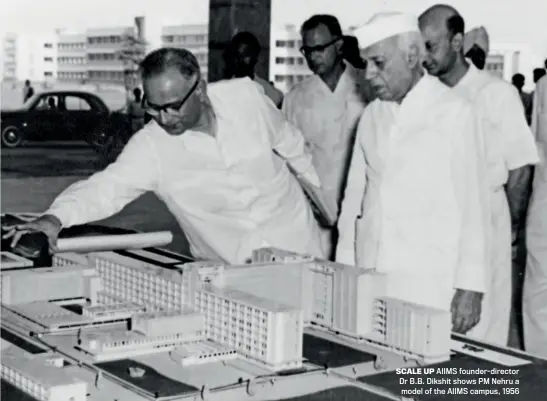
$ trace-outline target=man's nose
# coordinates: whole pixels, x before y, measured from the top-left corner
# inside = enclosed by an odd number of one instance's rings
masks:
[[[367,65],[365,69],[365,78],[366,80],[370,80],[376,77],[377,73],[377,70],[373,63],[368,62]]]
[[[166,125],[169,120],[169,114],[164,110],[160,110],[159,114],[158,115],[158,122],[162,125]]]

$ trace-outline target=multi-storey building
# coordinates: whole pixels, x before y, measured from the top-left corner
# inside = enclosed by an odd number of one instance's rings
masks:
[[[42,401],[85,401],[87,398],[87,383],[81,380],[74,378],[70,374],[51,363],[49,355],[34,355],[28,354],[16,347],[12,347],[2,353],[1,358],[1,378],[36,399]]]
[[[182,270],[169,270],[111,252],[92,253],[89,258],[91,266],[96,268],[103,284],[104,292],[108,293],[125,301],[141,305],[146,305],[148,310],[156,310],[169,309],[182,310],[187,296],[186,288],[188,288],[188,276],[183,274]]]
[[[56,80],[57,62],[57,36],[55,32],[37,33],[28,32],[23,34],[15,33],[9,33],[5,36],[3,46],[3,79],[10,81],[20,81],[29,80],[33,82],[50,82]]]
[[[211,285],[207,285],[196,291],[195,308],[206,316],[206,337],[234,348],[242,355],[255,360],[277,370],[295,368],[300,367],[302,362],[303,332],[304,326],[302,310],[254,296],[247,293],[235,290],[218,288]]]
[[[89,80],[95,82],[99,82],[119,84],[127,84],[128,76],[133,80],[136,71],[137,65],[131,61],[122,59],[120,55],[131,46],[136,58],[145,54],[145,45],[131,45],[132,41],[129,39],[139,37],[136,27],[128,26],[130,27],[120,27],[88,29],[85,34],[87,40],[86,45],[87,67]]]
[[[80,82],[86,81],[88,77],[87,71],[86,36],[82,33],[65,33],[61,32],[58,37],[57,50],[57,77],[59,81]]]
[[[302,44],[299,28],[294,25],[285,25],[284,27],[272,29],[270,51],[270,80],[272,80],[275,86],[283,92],[288,92],[293,86],[312,74],[309,68],[304,57],[299,50]]]
[[[191,51],[196,57],[200,65],[201,73],[203,78],[207,80],[208,72],[208,24],[199,24],[197,25],[179,25],[165,26],[162,28],[161,37],[162,46],[171,47],[185,48]]]

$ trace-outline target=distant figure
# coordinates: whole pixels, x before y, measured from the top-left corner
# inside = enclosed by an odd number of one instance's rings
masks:
[[[26,103],[28,99],[32,97],[33,96],[35,92],[29,80],[26,80],[25,83],[23,90],[23,99],[24,97],[23,103]]]
[[[49,97],[48,100],[47,99],[49,109],[56,109],[55,99],[53,97]]]
[[[133,99],[130,100],[127,107],[127,111],[130,121],[131,125],[132,133],[134,133],[141,129],[145,124],[145,111],[142,104],[142,91],[139,87],[133,89]]]
[[[470,59],[475,66],[480,70],[484,69],[489,51],[489,37],[485,27],[479,27],[471,30],[465,34],[463,47],[465,57]]]
[[[547,72],[546,69],[542,68],[535,68],[533,71],[533,80],[535,84],[544,76],[545,76]]]
[[[519,93],[524,108],[526,119],[529,126],[531,122],[532,109],[533,107],[532,95],[528,93],[523,91],[523,88],[525,84],[525,79],[524,75],[518,73],[512,76],[512,83],[517,89]]]
[[[265,80],[255,74],[255,69],[261,49],[258,39],[251,32],[238,32],[232,39],[230,44],[224,54],[224,58],[226,65],[226,79],[249,77],[263,88],[264,92],[273,102],[280,109],[283,100],[283,96],[282,92],[275,88],[272,83]]]

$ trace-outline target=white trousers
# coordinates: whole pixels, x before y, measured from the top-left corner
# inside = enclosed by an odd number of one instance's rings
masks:
[[[489,239],[490,246],[489,259],[489,287],[483,299],[481,317],[479,323],[467,333],[469,337],[502,346],[507,346],[508,341],[512,300],[512,263],[511,240],[511,223],[507,198],[504,190],[500,189],[492,194],[491,203],[491,229]]]
[[[544,160],[544,164],[536,167],[533,190],[528,216],[526,237],[527,251],[527,258],[523,292],[523,319],[525,348],[527,352],[547,358],[547,164]]]

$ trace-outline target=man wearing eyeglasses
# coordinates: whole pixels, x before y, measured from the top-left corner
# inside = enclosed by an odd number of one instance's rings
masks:
[[[341,28],[337,18],[331,15],[314,15],[302,24],[301,32],[303,45],[300,49],[314,75],[293,87],[285,98],[282,109],[287,118],[301,130],[312,153],[314,165],[321,180],[323,190],[327,195],[334,209],[338,210],[342,197],[358,120],[367,102],[359,86],[358,71],[351,65],[352,55],[360,62],[359,51],[356,39],[343,36]],[[334,230],[326,227],[323,231],[325,244],[331,259],[335,242]]]
[[[53,250],[60,229],[106,218],[118,212],[127,204],[147,191],[152,191],[163,200],[186,234],[194,257],[242,264],[250,256],[253,249],[268,246],[324,257],[318,227],[310,207],[298,182],[287,167],[286,162],[308,181],[319,186],[319,181],[312,164],[311,157],[306,153],[301,133],[287,122],[283,115],[249,78],[224,81],[207,86],[200,76],[199,64],[193,54],[184,49],[162,48],[149,54],[141,64],[146,110],[154,119],[132,137],[117,160],[103,171],[72,185],[59,195],[43,216],[30,223],[12,228],[4,237],[13,237],[13,245],[25,232],[42,231],[48,235]]]

